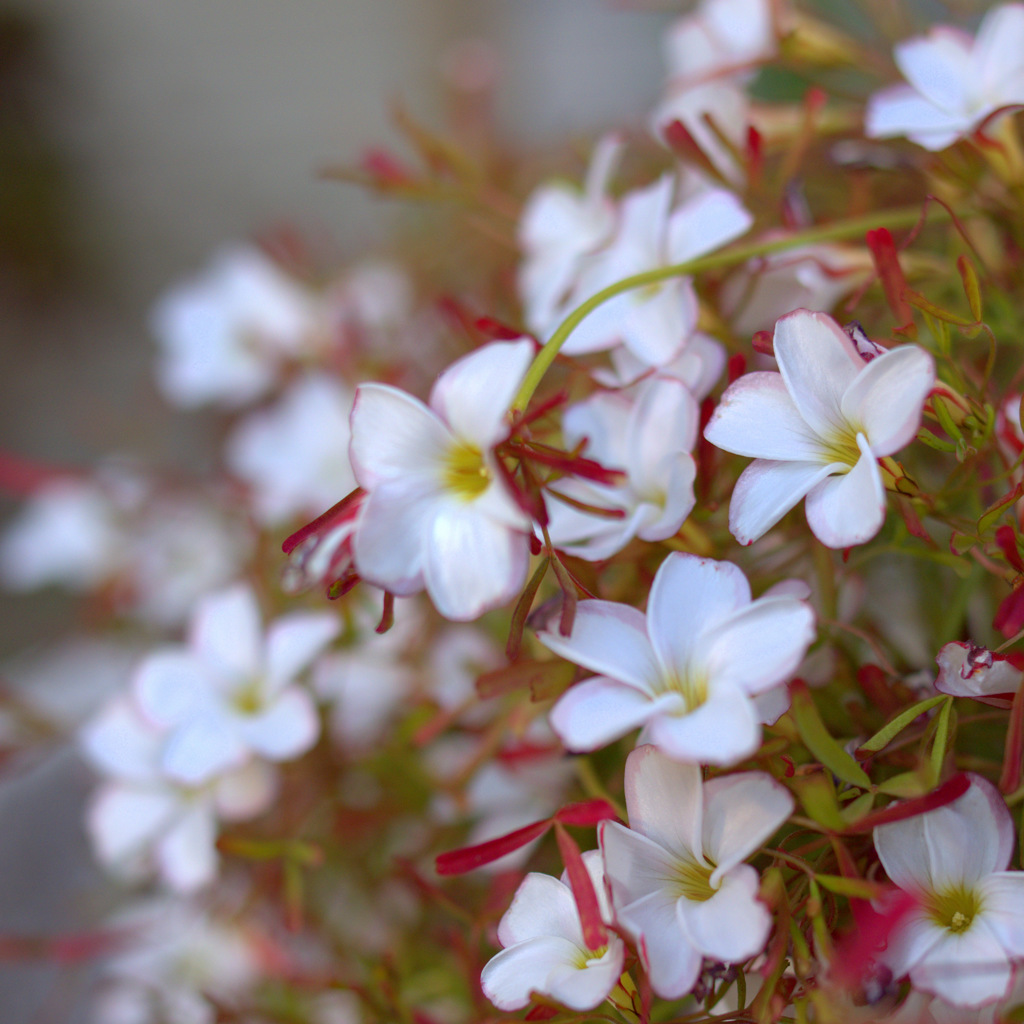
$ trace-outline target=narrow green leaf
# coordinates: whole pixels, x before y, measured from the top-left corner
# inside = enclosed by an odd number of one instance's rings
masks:
[[[956,446],[954,443],[945,441],[937,437],[929,431],[925,429],[921,429],[916,436],[916,439],[927,446],[935,450],[948,453],[956,452]]]
[[[864,793],[859,796],[844,806],[841,811],[842,818],[846,824],[852,824],[864,817],[872,808],[875,798],[875,793]]]
[[[941,695],[918,702],[900,713],[859,747],[859,752],[876,752],[882,750],[897,735],[919,716],[945,700],[950,699],[945,695]]]
[[[820,886],[834,893],[858,899],[871,900],[879,898],[888,889],[884,885],[857,878],[847,878],[842,876],[817,874],[814,878]]]
[[[790,783],[804,809],[811,818],[827,829],[839,832],[845,830],[846,824],[841,814],[831,778],[824,773],[795,777]]]
[[[962,280],[965,293],[972,316],[979,322],[982,318],[982,306],[980,288],[976,270],[970,259],[966,255],[962,255],[957,259],[957,264]]]
[[[921,773],[917,770],[912,770],[892,777],[878,785],[879,792],[901,798],[919,797],[929,792],[934,788],[930,781],[922,778]]]
[[[937,717],[938,718],[935,735],[930,757],[930,765],[933,784],[937,784],[940,776],[943,763],[945,759],[951,728],[951,721],[953,698],[949,696],[944,696],[945,701]]]
[[[863,789],[871,789],[871,780],[861,767],[827,731],[808,690],[803,685],[794,687],[791,713],[797,726],[802,741],[819,762],[840,779]]]

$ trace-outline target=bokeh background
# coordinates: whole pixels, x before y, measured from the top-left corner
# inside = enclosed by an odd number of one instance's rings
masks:
[[[319,175],[324,165],[354,163],[368,147],[397,144],[389,115],[396,100],[429,125],[463,92],[493,95],[494,129],[506,142],[529,151],[565,145],[613,122],[640,123],[662,86],[657,41],[679,4],[615,5],[602,0],[0,0],[0,450],[45,463],[86,468],[114,452],[159,466],[203,469],[209,463],[211,420],[172,413],[159,398],[150,377],[153,348],[146,321],[154,301],[170,284],[199,269],[223,242],[294,228],[340,260],[362,256],[382,245],[400,214],[393,205]],[[72,752],[55,746],[28,763],[7,765],[0,786],[0,937],[64,934],[89,927],[106,884],[91,864],[79,821],[89,774]],[[15,957],[9,948],[0,957],[0,1024],[66,1024],[83,1020],[90,968]],[[73,626],[77,602],[52,591],[14,596],[0,593],[0,655],[4,676],[37,685],[19,666]],[[89,665],[65,664],[87,690]],[[13,497],[2,495],[0,520],[17,507]]]

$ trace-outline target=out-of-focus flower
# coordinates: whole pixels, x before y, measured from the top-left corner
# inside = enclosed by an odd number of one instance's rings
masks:
[[[215,1004],[231,1005],[261,981],[262,967],[258,938],[239,924],[213,918],[199,908],[179,900],[155,900],[131,908],[110,923],[111,928],[128,936],[126,947],[103,965],[98,993],[90,1010],[93,1024],[150,1024],[155,1020],[166,1020],[181,1024],[213,1024],[219,1018]]]
[[[660,541],[675,534],[694,506],[695,459],[689,454],[697,440],[699,412],[695,399],[681,382],[663,376],[642,383],[632,396],[621,392],[600,392],[567,410],[562,421],[565,445],[573,449],[586,442],[582,454],[607,468],[623,470],[624,480],[620,486],[603,485],[570,476],[551,486],[549,536],[556,548],[589,560],[604,560],[623,548],[635,535],[647,541]],[[589,506],[621,512],[620,519],[597,515],[558,500],[560,494]]]
[[[626,277],[697,258],[743,234],[753,221],[733,192],[713,187],[692,177],[686,183],[681,201],[676,205],[677,178],[667,173],[651,185],[623,196],[617,233],[608,246],[590,258],[564,310],[568,313],[594,294]],[[690,278],[674,277],[668,281],[625,292],[601,304],[584,319],[565,342],[562,351],[569,355],[605,350],[623,344],[649,366],[660,366],[675,359],[697,326],[697,303]]]
[[[349,420],[353,394],[335,379],[318,373],[296,381],[273,408],[253,413],[234,430],[227,442],[226,461],[231,472],[249,485],[252,491],[251,502],[256,518],[262,523],[273,526],[286,522],[298,515],[315,515],[334,502],[338,494],[347,494],[356,486],[348,455],[350,437]]]
[[[528,1005],[532,991],[545,995],[576,1011],[593,1009],[606,999],[619,980],[624,960],[625,945],[617,935],[609,932],[607,944],[595,950],[587,947],[572,891],[565,876],[562,880],[539,873],[529,873],[519,887],[511,906],[498,925],[498,938],[504,948],[485,965],[480,979],[484,993],[500,1010],[511,1011]],[[600,853],[590,850],[583,857],[606,922],[611,924],[611,913],[607,903]]]
[[[582,191],[562,182],[550,182],[535,190],[527,201],[520,220],[519,241],[524,253],[524,260],[519,272],[519,290],[524,306],[524,319],[530,329],[545,337],[557,327],[566,295],[575,284],[586,256],[608,241],[615,227],[616,205],[607,195],[608,184],[622,147],[615,136],[605,136],[596,146]]]
[[[191,621],[189,645],[169,647],[154,652],[140,665],[135,678],[135,691],[141,710],[153,722],[168,731],[160,762],[169,779],[195,786],[257,757],[275,762],[295,758],[312,746],[320,731],[319,717],[309,692],[295,681],[339,632],[339,621],[330,613],[297,612],[278,618],[263,632],[256,597],[246,585],[238,585],[201,600]]]
[[[168,733],[147,720],[129,697],[118,697],[85,726],[81,734],[81,748],[89,760],[107,778],[92,795],[86,818],[86,827],[98,859],[111,870],[131,878],[156,873],[171,889],[188,893],[210,883],[216,877],[218,859],[215,845],[219,819],[243,820],[261,813],[272,801],[277,784],[273,767],[255,760],[240,768],[222,773],[200,785],[188,785],[169,780],[163,769],[163,756]]]
[[[570,750],[593,750],[642,725],[642,737],[678,760],[723,765],[733,764],[757,750],[761,730],[752,697],[786,680],[799,664],[814,635],[814,612],[802,601],[787,595],[751,599],[749,584],[737,566],[673,552],[659,568],[651,588],[646,615],[625,605],[599,600],[580,601],[570,636],[544,631],[538,638],[557,654],[601,674],[569,688],[550,713],[553,728]]]
[[[844,296],[860,285],[873,268],[868,251],[834,245],[820,245],[771,255],[748,265],[732,276],[723,287],[722,303],[734,329],[740,336],[771,328],[779,317],[798,308],[828,311]]]
[[[206,273],[178,286],[162,298],[153,312],[152,328],[161,348],[156,380],[165,396],[176,405],[189,408],[213,402],[235,408],[263,396],[275,385],[281,366],[322,346],[323,314],[320,303],[254,248],[238,247],[224,250]]]
[[[727,389],[705,431],[705,437],[721,449],[756,459],[741,473],[730,503],[730,528],[739,543],[748,544],[759,538],[806,495],[807,519],[813,533],[828,547],[843,548],[868,541],[880,530],[886,514],[885,494],[877,459],[899,451],[916,435],[923,406],[936,378],[932,357],[918,346],[900,346],[866,363],[843,330],[827,315],[798,309],[777,321],[773,347],[781,371],[746,374]]]
[[[360,263],[349,269],[338,285],[334,296],[337,306],[336,312],[345,326],[352,326],[375,336],[400,328],[413,313],[413,287],[408,275],[400,265],[383,260],[373,260]]]
[[[691,990],[699,977],[703,958],[738,964],[762,950],[771,928],[771,914],[758,897],[759,878],[755,869],[743,863],[779,828],[793,810],[793,800],[787,790],[765,773],[751,772],[721,776],[702,784],[700,766],[673,762],[649,745],[634,750],[626,761],[625,792],[630,828],[613,821],[601,822],[599,838],[617,922],[633,937],[654,991],[666,999],[678,999]]]
[[[943,646],[936,658],[940,670],[934,684],[936,689],[948,694],[975,698],[1016,693],[1024,679],[1024,675],[1017,656],[1008,657],[968,642],[955,641]]]
[[[877,853],[888,876],[900,889],[914,897],[914,905],[898,922],[881,958],[897,978],[908,974],[914,987],[935,994],[957,1006],[978,1006],[1005,997],[1013,977],[1013,963],[1024,954],[1024,872],[1007,870],[1013,852],[1015,827],[1000,793],[984,778],[971,774],[968,791],[946,806],[875,828],[873,837]]]
[[[641,379],[657,376],[681,381],[699,403],[712,389],[725,370],[727,359],[724,347],[713,338],[700,332],[695,332],[678,355],[667,363],[657,367],[652,367],[639,359],[624,345],[610,351],[611,369],[595,368],[592,373],[594,380],[607,388],[620,389],[638,383]]]
[[[1024,103],[1024,4],[1009,3],[988,11],[974,39],[961,30],[947,26],[933,27],[926,36],[912,39],[895,46],[895,61],[909,84],[897,85],[883,90],[870,98],[866,113],[866,134],[871,137],[903,136],[930,150],[941,150],[977,129],[988,117],[1000,109]]]
[[[469,620],[510,599],[523,584],[527,565],[529,521],[504,483],[492,450],[508,433],[506,413],[532,358],[533,346],[529,339],[486,345],[456,362],[441,374],[431,391],[429,407],[401,390],[378,383],[359,386],[352,415],[351,461],[357,480],[366,493],[353,544],[357,570],[364,579],[395,594],[406,595],[426,589],[441,615],[454,620]]]

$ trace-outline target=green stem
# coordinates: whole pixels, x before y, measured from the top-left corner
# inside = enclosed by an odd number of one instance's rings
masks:
[[[878,227],[911,227],[921,219],[922,211],[919,205],[839,221],[811,228],[786,237],[750,243],[682,263],[655,268],[623,279],[601,290],[578,306],[559,326],[534,359],[510,408],[513,413],[524,411],[538,386],[566,340],[587,315],[603,303],[620,294],[670,279],[741,263],[753,258],[804,246],[858,236]]]

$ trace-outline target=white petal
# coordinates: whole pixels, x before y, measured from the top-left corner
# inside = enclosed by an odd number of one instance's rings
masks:
[[[551,973],[548,980],[548,991],[555,1000],[575,1010],[581,1011],[595,1008],[606,999],[618,982],[621,975],[625,951],[623,943],[617,936],[611,935],[605,952],[596,960],[588,960],[586,966],[581,968],[574,963],[558,965]]]
[[[688,993],[694,986],[700,974],[702,958],[683,933],[676,912],[676,900],[667,897],[661,892],[656,892],[619,910],[619,920],[623,927],[637,939],[638,949],[655,993],[666,999],[677,999]]]
[[[181,892],[191,892],[213,881],[216,876],[218,859],[215,844],[217,831],[215,818],[208,804],[202,803],[192,808],[156,847],[155,853],[160,872],[172,889]]]
[[[778,830],[794,809],[793,798],[785,787],[763,772],[748,772],[720,776],[709,781],[704,787],[705,811],[703,830],[703,848],[716,865],[710,884],[717,885],[719,878],[753,853]]]
[[[990,10],[979,27],[972,53],[972,68],[980,70],[984,83],[984,93],[990,97],[998,97],[998,103],[1021,102],[1021,75],[1024,69],[1024,8],[1018,3],[1008,3]]]
[[[865,116],[865,132],[869,138],[885,138],[904,135],[919,145],[932,151],[943,150],[972,129],[972,120],[965,117],[962,112],[948,112],[941,110],[909,86],[897,85],[875,94],[868,101]]]
[[[277,791],[278,775],[275,768],[261,761],[253,761],[240,768],[219,778],[215,783],[214,796],[217,812],[223,819],[238,821],[250,819],[268,809]]]
[[[436,414],[411,395],[391,386],[373,383],[360,385],[357,389],[351,416],[352,439],[350,446],[350,458],[356,478],[361,486],[371,491],[384,482],[399,482],[422,477],[433,472],[452,442],[452,435]]]
[[[810,491],[830,475],[843,467],[839,464],[822,465],[816,462],[785,462],[756,459],[742,472],[733,490],[729,511],[729,528],[739,543],[745,545],[753,543],[771,528]]]
[[[483,448],[489,448],[507,434],[507,411],[534,356],[534,344],[526,337],[516,341],[491,343],[478,349],[449,366],[438,378],[431,392],[430,407],[444,419],[456,435]]]
[[[874,846],[885,872],[897,887],[912,894],[918,894],[934,891],[933,882],[924,831],[925,815],[917,815],[877,827],[873,831]]]
[[[653,700],[649,695],[626,684],[607,678],[598,676],[575,685],[565,692],[550,713],[550,724],[567,750],[579,752],[598,749],[645,723],[664,708],[675,707],[678,698],[672,693]]]
[[[671,902],[675,899],[671,881],[678,869],[680,858],[639,832],[613,821],[604,821],[601,825],[598,833],[608,886],[616,913],[625,907],[654,893],[661,893],[665,900]]]
[[[675,674],[685,674],[702,634],[750,602],[750,587],[742,571],[730,562],[721,562],[675,551],[669,554],[656,573],[649,596],[647,617],[650,641],[660,665],[659,677]]]
[[[548,936],[558,936],[582,947],[583,939],[580,921],[574,898],[570,888],[552,876],[531,871],[520,885],[508,910],[498,925],[498,937],[504,948],[532,939]]]
[[[977,887],[982,897],[984,920],[1005,950],[1011,955],[1017,957],[1024,955],[1024,871],[1003,871],[993,873],[981,881]]]
[[[275,692],[303,672],[339,632],[340,624],[336,616],[331,613],[295,612],[275,620],[268,629],[266,645],[266,678],[271,692]]]
[[[704,862],[703,823],[704,809],[704,792],[700,768],[695,764],[686,764],[671,760],[652,746],[642,746],[634,750],[627,758],[625,772],[625,794],[630,827],[672,853],[699,863]]]
[[[801,416],[780,374],[772,372],[755,372],[744,375],[727,388],[704,431],[705,438],[718,447],[739,455],[772,460],[819,462],[821,446],[818,438]]]
[[[130,698],[125,695],[116,698],[82,729],[78,740],[83,752],[93,765],[105,774],[138,781],[146,781],[154,779],[162,740],[161,731],[144,721]]]
[[[697,325],[699,310],[692,282],[687,278],[672,280],[657,286],[651,291],[636,289],[622,297],[627,301],[623,305],[626,315],[621,327],[621,339],[639,359],[651,366],[662,366],[676,358]]]
[[[646,502],[636,510],[640,514],[639,527],[635,532],[642,540],[659,541],[675,535],[695,505],[694,483],[696,474],[696,463],[692,456],[681,452],[665,461],[663,468],[668,491],[661,507]]]
[[[695,400],[683,383],[670,378],[655,378],[642,386],[627,426],[626,447],[629,457],[622,465],[628,466],[630,479],[641,494],[659,487],[664,488],[664,469],[667,458],[678,452],[690,452],[695,444],[700,413]]]
[[[918,92],[940,110],[951,112],[964,111],[968,105],[967,96],[972,86],[970,53],[973,41],[960,30],[939,26],[931,31],[927,37],[908,40],[896,45],[894,52],[895,61],[906,79]]]
[[[162,760],[163,769],[168,777],[187,785],[195,785],[204,782],[225,771],[242,765],[249,755],[249,750],[236,731],[222,715],[203,715],[186,723],[174,731],[165,747]]]
[[[241,738],[249,748],[271,761],[290,760],[304,753],[314,745],[320,733],[320,720],[312,700],[308,693],[298,686],[291,686],[280,693],[273,703],[257,714],[241,716],[236,720],[236,727]]]
[[[193,717],[208,705],[215,691],[215,685],[207,664],[186,648],[166,648],[151,655],[139,666],[133,681],[134,692],[140,709],[151,723],[163,727],[176,725]]]
[[[916,346],[899,346],[869,362],[844,395],[841,403],[843,414],[856,431],[864,432],[875,455],[880,457],[896,453],[913,439],[920,425],[923,404],[935,382],[934,360],[926,351]]]
[[[875,457],[862,434],[857,434],[857,441],[862,454],[856,465],[847,473],[823,481],[807,494],[806,511],[808,524],[817,538],[828,547],[839,549],[867,542],[877,534],[885,520],[886,502],[880,471]]]
[[[547,980],[552,970],[561,964],[572,963],[579,952],[578,947],[566,940],[555,936],[543,936],[527,940],[501,951],[486,964],[481,974],[481,986],[485,995],[500,1010],[510,1011],[524,1007],[530,1002],[530,992],[535,991],[547,994]]]
[[[734,764],[755,752],[760,742],[761,730],[749,698],[741,691],[727,684],[713,687],[704,703],[687,714],[664,713],[650,719],[644,731],[644,737],[672,758],[704,764],[726,766]]]
[[[977,1006],[1000,999],[1007,994],[1012,978],[1012,970],[1005,951],[981,918],[975,918],[973,925],[962,933],[945,932],[939,940],[910,972],[911,982],[918,987],[933,993],[958,1006]]]
[[[721,879],[721,886],[711,898],[703,902],[680,899],[677,905],[680,921],[692,944],[706,956],[727,963],[741,962],[759,953],[767,940],[771,928],[772,918],[766,906],[757,899],[759,880],[757,872],[748,865],[738,865]]]
[[[579,602],[571,634],[565,638],[555,631],[538,633],[538,638],[545,646],[560,656],[595,672],[626,683],[638,690],[645,691],[661,676],[647,633],[646,619],[640,611],[623,604],[589,599]]]
[[[440,505],[434,517],[427,542],[424,572],[426,588],[439,612],[447,618],[456,621],[468,621],[511,599],[523,585],[528,564],[528,540],[524,534],[483,514],[472,504],[456,500]]]
[[[86,827],[99,859],[109,865],[115,866],[137,855],[163,833],[175,812],[177,804],[173,794],[168,789],[146,788],[116,783],[98,789],[89,804],[86,816]]]
[[[813,609],[804,602],[785,596],[762,598],[737,612],[716,626],[701,638],[699,652],[694,658],[716,682],[724,680],[752,695],[786,681],[798,667],[815,635]]]
[[[422,567],[426,534],[438,502],[436,493],[422,481],[404,481],[396,480],[377,487],[365,500],[353,542],[354,557],[358,572],[367,581],[399,595],[415,593],[423,588]]]
[[[247,584],[240,584],[206,597],[200,601],[190,626],[190,644],[195,652],[216,676],[228,679],[251,678],[262,669],[262,625],[260,609],[252,590]]]
[[[819,437],[826,438],[847,428],[841,410],[841,398],[865,365],[852,342],[834,320],[825,314],[799,309],[779,318],[774,335],[774,353],[787,388],[802,418]]]
[[[914,908],[902,918],[894,931],[889,934],[886,947],[880,958],[893,972],[895,978],[899,979],[905,975],[928,954],[929,950],[939,943],[947,932],[944,928],[936,924],[921,906]]]
[[[745,233],[753,222],[753,218],[733,192],[711,187],[673,211],[668,224],[668,254],[670,263],[682,263],[708,253]]]

